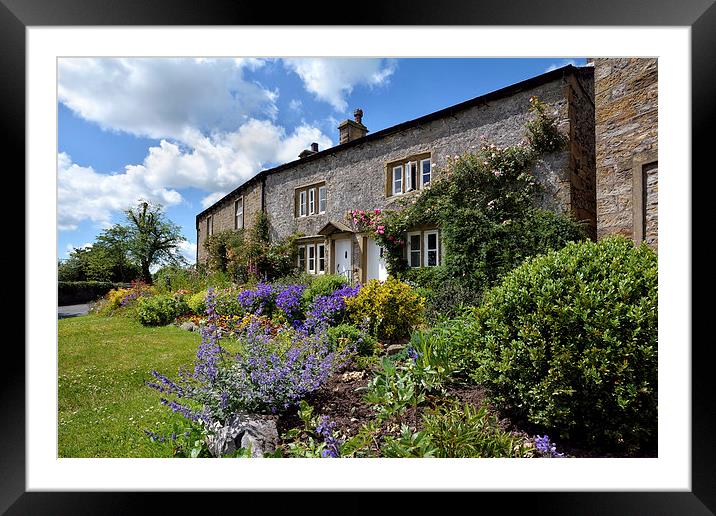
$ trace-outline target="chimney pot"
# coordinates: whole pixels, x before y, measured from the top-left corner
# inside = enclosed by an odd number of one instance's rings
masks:
[[[363,110],[360,108],[358,108],[354,110],[354,117],[355,121],[359,124],[363,124],[362,123]]]
[[[318,143],[315,143],[315,142],[311,144],[311,150],[314,152],[318,152]]]

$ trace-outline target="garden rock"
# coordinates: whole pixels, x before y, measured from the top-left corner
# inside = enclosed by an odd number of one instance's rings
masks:
[[[400,344],[394,344],[387,347],[386,351],[388,355],[394,355],[398,353],[403,350],[405,346]]]
[[[194,322],[190,321],[186,321],[180,325],[180,328],[187,331],[197,331],[198,327]]]
[[[256,415],[241,413],[237,413],[230,417],[226,425],[217,424],[210,429],[214,432],[207,439],[207,444],[210,452],[214,457],[218,457],[235,452],[239,448],[251,448],[251,457],[263,457],[264,453],[270,453],[275,451],[278,441],[278,434],[276,424],[273,419],[266,419]]]

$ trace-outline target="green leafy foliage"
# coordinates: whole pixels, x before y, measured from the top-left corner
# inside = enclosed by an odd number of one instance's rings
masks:
[[[58,306],[77,304],[89,302],[102,297],[114,288],[118,288],[122,285],[109,282],[87,281],[58,281]]]
[[[411,406],[415,407],[425,401],[425,393],[409,371],[385,357],[381,361],[380,368],[368,384],[365,398],[366,402],[373,405],[379,418],[384,419],[399,415]]]
[[[362,287],[356,296],[345,300],[350,318],[358,325],[367,324],[372,334],[376,335],[380,340],[395,340],[409,336],[411,330],[423,321],[424,315],[424,299],[414,292],[410,286],[390,276],[384,283],[373,279]]]
[[[433,444],[428,434],[423,431],[414,432],[408,425],[402,424],[399,437],[387,436],[381,449],[381,456],[389,458],[421,458],[436,457],[438,450]]]
[[[501,429],[497,417],[484,406],[477,408],[468,403],[462,404],[454,402],[441,405],[435,409],[427,411],[423,416],[424,431],[434,449],[434,456],[444,458],[504,458],[529,456],[533,448],[528,445],[523,439]]]
[[[307,307],[311,304],[316,297],[329,295],[348,284],[347,279],[343,276],[327,274],[316,276],[302,295],[302,304]]]
[[[656,434],[657,410],[657,298],[658,270],[656,253],[644,244],[637,247],[623,237],[610,237],[598,242],[569,243],[565,248],[527,261],[505,277],[501,284],[487,293],[483,305],[475,310],[476,321],[464,346],[471,345],[475,368],[472,374],[474,379],[490,388],[496,400],[509,406],[535,423],[556,429],[562,438],[575,437],[596,445],[630,448],[654,441]]]
[[[350,324],[343,323],[336,326],[327,328],[327,335],[329,343],[332,349],[344,349],[354,346],[357,354],[364,357],[374,356],[378,349],[376,339],[366,332],[355,326]]]
[[[137,304],[137,315],[142,325],[149,326],[163,326],[169,324],[178,316],[188,312],[188,307],[183,296],[158,295],[154,296],[140,298]]]

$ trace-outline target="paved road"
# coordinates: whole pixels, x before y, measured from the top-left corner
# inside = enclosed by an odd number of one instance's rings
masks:
[[[70,317],[74,317],[87,314],[89,309],[89,304],[80,304],[76,305],[58,306],[58,319],[61,319]]]

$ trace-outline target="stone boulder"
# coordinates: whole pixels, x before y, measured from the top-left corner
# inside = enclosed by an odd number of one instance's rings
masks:
[[[251,448],[251,457],[263,457],[264,453],[274,452],[278,443],[278,433],[275,420],[254,414],[238,413],[230,417],[225,425],[216,424],[209,429],[213,432],[207,437],[207,444],[210,452],[214,457],[218,457],[235,452],[238,448]]]
[[[180,326],[181,329],[188,331],[198,331],[198,327],[194,322],[190,321],[184,321]]]
[[[394,355],[398,353],[403,350],[405,346],[401,344],[392,344],[387,347],[386,351],[387,355]]]

